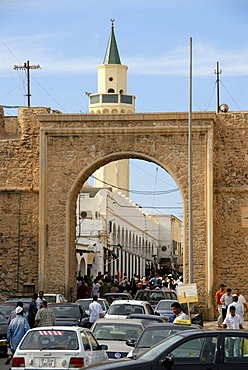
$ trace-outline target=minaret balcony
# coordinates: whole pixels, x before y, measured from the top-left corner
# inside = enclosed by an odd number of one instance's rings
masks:
[[[131,95],[121,94],[114,94],[110,93],[112,94],[90,94],[89,96],[90,106],[94,105],[105,104],[127,104],[134,105],[135,100],[135,96]]]

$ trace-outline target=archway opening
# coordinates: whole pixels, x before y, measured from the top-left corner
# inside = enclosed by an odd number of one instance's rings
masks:
[[[91,282],[100,275],[104,276],[109,275],[113,281],[122,279],[125,275],[130,282],[134,275],[148,278],[157,274],[162,277],[171,274],[176,278],[183,275],[183,247],[184,243],[183,226],[183,204],[181,194],[177,184],[173,178],[166,170],[156,163],[141,159],[124,158],[117,161],[113,161],[99,168],[88,179],[83,185],[78,195],[76,211],[76,233],[75,244],[77,260],[77,276],[79,281],[83,276]]]

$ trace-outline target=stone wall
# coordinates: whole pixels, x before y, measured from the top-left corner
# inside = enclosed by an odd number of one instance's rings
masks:
[[[17,118],[12,118],[11,127],[16,124],[15,138],[9,136],[4,128],[6,120],[1,113],[0,150],[0,279],[1,286],[0,299],[4,299],[12,295],[23,294],[25,287],[34,285],[35,290],[43,288],[47,291],[59,291],[69,296],[69,289],[75,286],[76,259],[75,252],[75,215],[76,199],[81,186],[95,170],[111,161],[126,158],[137,158],[153,161],[169,172],[178,184],[184,204],[184,229],[185,235],[184,270],[186,282],[188,274],[188,113],[135,114],[129,115],[70,115],[52,114],[48,108],[21,108]],[[248,297],[247,282],[248,210],[248,146],[247,141],[248,113],[215,113],[193,113],[193,156],[194,276],[198,287],[199,305],[207,316],[213,307],[214,293],[222,281],[234,289],[237,285]]]
[[[229,287],[233,289],[237,287],[241,289],[247,299],[248,297],[247,279],[248,273],[248,218],[244,218],[248,216],[248,112],[232,113],[225,114],[219,114],[215,125],[214,146],[214,249],[214,259],[215,289],[217,289],[220,283],[224,283]]]

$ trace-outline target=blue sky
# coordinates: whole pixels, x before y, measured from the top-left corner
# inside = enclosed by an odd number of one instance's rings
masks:
[[[188,111],[189,69],[189,41],[191,36],[193,41],[193,111],[216,111],[216,76],[214,72],[218,60],[222,71],[220,78],[220,102],[228,104],[231,111],[247,110],[248,102],[248,45],[247,41],[248,27],[248,2],[244,0],[154,0],[127,0],[123,1],[111,0],[76,0],[72,1],[64,0],[0,0],[1,22],[0,45],[0,104],[9,106],[26,104],[26,77],[24,72],[13,70],[14,65],[21,65],[29,59],[30,64],[40,65],[42,69],[31,71],[31,105],[36,106],[47,106],[65,113],[87,113],[88,101],[85,92],[97,93],[97,76],[96,65],[101,64],[104,56],[110,31],[110,18],[115,18],[115,33],[122,63],[128,65],[128,75],[127,92],[136,96],[136,112],[159,112]],[[14,110],[5,108],[5,115],[12,115]],[[154,167],[152,172],[157,173]]]

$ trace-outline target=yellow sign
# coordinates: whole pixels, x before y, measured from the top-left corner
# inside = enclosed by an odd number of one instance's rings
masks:
[[[179,303],[185,303],[194,302],[198,302],[198,300],[197,287],[195,283],[190,283],[192,284],[186,284],[180,285],[176,287],[177,299]]]
[[[189,320],[181,320],[178,318],[176,318],[173,323],[175,324],[186,325],[191,325],[191,321]]]

